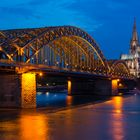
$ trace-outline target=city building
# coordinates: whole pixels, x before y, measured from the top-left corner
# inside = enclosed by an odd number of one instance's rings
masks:
[[[140,44],[137,31],[136,24],[136,20],[134,20],[133,30],[132,35],[132,37],[130,41],[130,45],[129,54],[122,54],[121,57],[122,60],[125,60],[130,70],[130,73],[136,76],[136,77],[140,77]]]

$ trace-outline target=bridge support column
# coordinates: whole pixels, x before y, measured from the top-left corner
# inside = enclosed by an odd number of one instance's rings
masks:
[[[94,82],[93,81],[89,81],[85,79],[79,79],[73,78],[69,80],[68,81],[68,95],[75,95],[84,94],[82,95],[95,94],[93,92],[94,86]]]
[[[30,73],[26,73],[24,74],[19,75],[17,74],[6,74],[0,75],[0,107],[11,107],[28,108],[35,108],[36,106],[36,79],[35,74]]]
[[[107,79],[96,79],[95,84],[94,90],[95,94],[99,95],[103,95],[108,96],[112,95],[112,89],[111,84],[111,80]]]
[[[20,76],[18,75],[6,73],[2,74],[0,74],[0,107],[19,107],[21,103],[20,100],[21,102],[20,91],[21,91],[20,86],[21,88]]]
[[[128,91],[135,89],[133,88],[137,87],[137,84],[135,80],[132,80],[128,79],[130,80],[126,79],[124,80],[120,80],[119,85],[118,83],[118,88],[119,92],[130,92]]]
[[[94,79],[90,80],[84,79],[70,79],[72,80],[68,80],[68,94],[71,95],[79,94],[88,95],[92,94],[95,95],[111,95],[111,82],[110,80],[100,79]]]
[[[118,85],[119,79],[112,79],[112,84],[111,82],[112,86],[112,95],[118,95]]]
[[[36,108],[36,77],[35,73],[24,73],[26,74],[22,74],[21,77],[21,107],[24,108]]]

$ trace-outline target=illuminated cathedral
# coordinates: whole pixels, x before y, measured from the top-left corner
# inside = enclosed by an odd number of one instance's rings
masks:
[[[136,77],[140,77],[140,45],[137,31],[136,24],[136,20],[134,20],[133,30],[132,35],[132,37],[130,41],[130,47],[129,54],[123,54],[121,55],[121,59],[126,61],[127,64],[131,74],[135,75]]]

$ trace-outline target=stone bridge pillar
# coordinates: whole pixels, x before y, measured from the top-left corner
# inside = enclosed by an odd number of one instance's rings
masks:
[[[76,95],[80,94],[84,95],[93,94],[94,84],[94,82],[92,81],[90,81],[86,79],[73,78],[69,80],[68,81],[68,95]]]
[[[97,95],[110,96],[112,95],[112,91],[111,80],[109,79],[96,79],[95,82],[95,86],[94,91]]]
[[[0,107],[10,107],[27,108],[35,108],[36,106],[36,77],[35,73],[31,73],[17,74],[11,74],[5,73],[0,75]]]
[[[25,73],[21,75],[21,107],[24,108],[35,108],[36,106],[36,74],[34,73]]]
[[[111,95],[111,80],[105,79],[91,79],[87,80],[89,79],[79,78],[81,79],[77,78],[70,78],[72,79],[68,80],[68,94],[71,95],[79,94],[86,95],[90,94],[97,95]]]
[[[136,87],[137,87],[137,85],[135,80],[127,79],[123,79],[125,80],[120,80],[120,82],[118,86],[120,86],[118,88],[119,92],[128,92],[132,90]]]
[[[135,80],[123,79],[113,79],[112,82],[112,95],[119,95],[119,93],[126,93],[135,88],[133,87],[136,87],[136,81]]]
[[[111,82],[112,86],[112,95],[118,95],[118,82],[121,80],[117,79],[112,79],[112,84]]]

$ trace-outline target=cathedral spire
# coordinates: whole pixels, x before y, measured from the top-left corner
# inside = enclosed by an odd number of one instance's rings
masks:
[[[136,22],[136,18],[134,18],[134,23],[133,27],[132,38],[130,44],[130,53],[134,55],[135,54],[136,54],[137,47],[139,46],[138,33],[137,34]]]
[[[136,18],[134,18],[134,22],[133,29],[132,41],[138,41],[138,37],[136,25]]]

